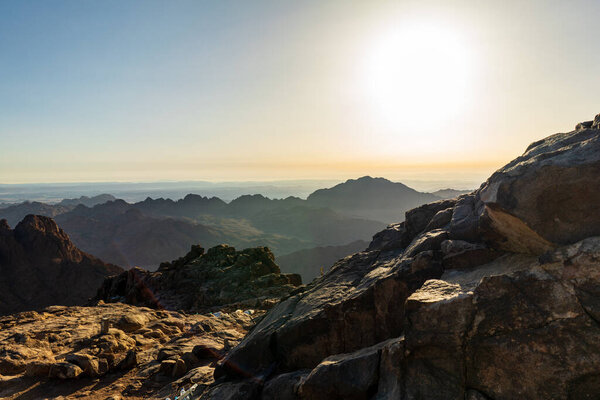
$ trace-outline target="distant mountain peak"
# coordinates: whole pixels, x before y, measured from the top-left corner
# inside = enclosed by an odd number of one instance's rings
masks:
[[[366,175],[355,179],[349,179],[345,182],[354,182],[352,181],[361,182],[365,182],[374,181],[385,182],[394,183],[389,180],[385,178],[381,177],[372,177],[368,175]]]
[[[90,197],[86,196],[80,196],[79,198],[69,199],[64,199],[57,204],[63,206],[76,206],[80,204],[90,207],[92,207],[98,204],[102,204],[108,201],[112,201],[116,199],[113,195],[109,194],[101,194],[94,196]]]

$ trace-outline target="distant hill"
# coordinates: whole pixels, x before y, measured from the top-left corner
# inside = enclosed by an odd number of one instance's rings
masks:
[[[471,190],[459,190],[447,188],[448,189],[443,189],[432,192],[432,194],[442,199],[449,199],[457,197],[461,195],[470,193],[473,191]]]
[[[50,218],[42,216],[28,215],[12,230],[5,220],[0,220],[0,314],[5,314],[42,308],[51,305],[74,305],[83,304],[94,295],[106,277],[124,271],[119,267],[108,264],[78,249],[70,240],[66,233]]]
[[[366,241],[359,240],[345,245],[318,247],[308,249],[304,249],[288,254],[277,257],[276,262],[280,267],[282,272],[292,272],[300,274],[303,282],[309,283],[315,278],[321,276],[321,269],[325,274],[335,262],[349,255],[365,250],[370,243]]]
[[[383,178],[373,178],[368,175],[357,179],[350,179],[329,189],[319,189],[307,197],[308,204],[324,207],[328,207],[334,210],[361,217],[376,220],[387,223],[398,222],[404,220],[404,212],[425,203],[441,199],[434,194],[419,192],[401,183],[392,182]]]
[[[98,204],[102,204],[108,201],[112,201],[117,199],[113,195],[109,194],[101,194],[96,196],[90,197],[86,196],[82,196],[76,199],[64,199],[57,204],[60,206],[74,207],[80,204],[84,205],[88,207],[92,207]]]
[[[26,216],[30,214],[51,217],[51,218],[68,211],[72,208],[70,207],[59,205],[55,205],[38,202],[31,202],[27,201],[22,203],[8,206],[8,207],[0,209],[0,219],[6,219],[10,226],[15,226]]]
[[[76,199],[64,199],[60,202],[56,204],[51,204],[34,201],[34,202],[26,201],[22,203],[2,206],[0,204],[0,219],[7,219],[9,226],[14,226],[22,220],[26,216],[30,214],[45,216],[53,218],[58,215],[68,212],[80,204],[90,207],[110,201],[115,200],[115,197],[109,194],[103,194],[92,197],[82,196]]]
[[[108,261],[126,266],[139,266],[149,269],[155,269],[164,259],[174,259],[186,253],[192,244],[200,244],[209,247],[224,243],[240,247],[268,246],[279,251],[288,252],[311,243],[280,235],[269,235],[243,223],[227,223],[211,225],[201,224],[188,219],[148,216],[132,205],[122,200],[117,200],[90,208],[81,205],[69,212],[57,216],[56,220],[70,235],[75,243],[82,248]]]

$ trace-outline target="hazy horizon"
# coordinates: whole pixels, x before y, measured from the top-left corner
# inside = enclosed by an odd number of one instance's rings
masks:
[[[528,144],[558,131],[565,131],[600,112],[600,79],[591,66],[600,60],[600,53],[593,51],[598,35],[599,2],[437,1],[312,1],[293,2],[121,1],[52,1],[0,2],[0,183],[178,180],[259,181],[290,179],[341,179],[366,175],[382,176],[395,181],[481,182],[494,171],[523,152]]]
[[[163,197],[178,200],[189,194],[195,194],[210,197],[218,197],[225,201],[230,201],[242,195],[260,194],[270,198],[285,198],[291,196],[305,198],[311,193],[318,189],[329,188],[348,180],[328,179],[297,180],[248,181],[240,182],[233,181],[221,182],[195,181],[157,181],[135,182],[66,182],[11,184],[0,184],[0,203],[19,203],[25,201],[37,201],[49,203],[56,203],[64,199],[77,198],[81,196],[91,197],[102,194],[110,194],[129,202],[141,201],[148,197],[155,198]],[[407,179],[402,181],[391,181],[402,183],[420,192],[432,192],[445,189],[472,190],[479,186],[479,183],[463,181],[412,180]],[[356,179],[360,177],[353,177],[347,179]]]

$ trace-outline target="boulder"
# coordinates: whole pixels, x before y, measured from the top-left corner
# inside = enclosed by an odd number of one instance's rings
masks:
[[[281,374],[269,380],[262,389],[260,400],[298,400],[298,386],[306,377],[310,371],[306,370],[300,370],[289,373]]]
[[[74,364],[78,366],[82,369],[84,375],[90,377],[97,377],[108,371],[102,369],[99,360],[95,357],[88,354],[78,353],[74,353],[69,355],[64,359],[68,362]]]
[[[84,371],[78,366],[74,364],[67,362],[58,362],[51,365],[49,371],[48,375],[50,378],[67,379],[73,379],[79,377]]]
[[[542,263],[534,256],[507,255],[472,271],[451,271],[444,274],[440,280],[429,280],[406,301],[405,354],[402,358],[405,370],[397,384],[405,389],[404,398],[453,399],[474,398],[511,399],[516,398],[592,398],[595,369],[600,363],[600,326],[586,309],[590,303],[581,300],[577,295],[581,287],[589,287],[592,281],[600,286],[600,273],[597,260],[600,253],[600,238],[590,238],[565,248],[561,248],[549,258],[552,262]],[[590,386],[578,385],[588,378]],[[477,387],[477,393],[469,389]]]
[[[485,207],[487,215],[487,226],[498,238],[491,236],[498,247],[510,251],[540,253],[554,246],[574,243],[587,237],[600,235],[600,214],[595,206],[600,202],[600,137],[598,129],[585,129],[572,132],[556,134],[534,143],[528,147],[525,153],[493,174],[485,183],[479,191],[479,196]],[[515,227],[520,231],[515,236]]]
[[[379,369],[381,349],[389,343],[383,342],[374,346],[368,347],[349,354],[343,354],[327,357],[302,380],[298,388],[298,394],[301,399],[319,400],[344,399],[351,400],[368,399],[375,393],[379,377]]]
[[[187,371],[186,363],[183,359],[179,358],[180,359],[177,359],[172,371],[172,376],[177,378],[183,376]]]
[[[163,360],[160,364],[159,373],[166,376],[171,376],[173,373],[175,366],[177,363],[177,361],[172,359],[166,359],[168,360]]]
[[[404,222],[389,225],[386,229],[375,234],[366,251],[376,251],[374,250],[382,251],[398,249],[404,249],[410,242],[408,233]]]
[[[127,333],[134,332],[144,327],[148,322],[148,318],[144,314],[140,313],[129,313],[121,316],[113,322],[113,326]]]
[[[51,362],[43,361],[36,361],[29,362],[26,366],[25,375],[29,377],[40,377],[38,378],[48,377],[49,375],[52,364]]]

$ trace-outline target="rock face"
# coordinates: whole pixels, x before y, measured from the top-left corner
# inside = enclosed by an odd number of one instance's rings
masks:
[[[554,135],[530,145],[524,154],[492,175],[479,191],[479,197],[488,210],[490,226],[506,240],[505,248],[519,250],[517,242],[504,227],[513,216],[525,224],[523,235],[527,236],[527,243],[520,246],[531,246],[534,251],[548,245],[567,244],[595,235],[600,235],[600,213],[589,208],[593,204],[598,204],[600,200],[600,140],[597,125],[594,129],[584,129],[569,133]]]
[[[94,400],[117,399],[163,399],[178,394],[181,388],[189,388],[193,383],[198,385],[195,395],[202,394],[213,381],[214,364],[230,346],[235,345],[253,324],[253,318],[260,317],[260,311],[251,314],[240,311],[219,314],[219,318],[212,315],[189,315],[172,311],[155,310],[118,303],[106,304],[100,303],[94,307],[54,306],[38,311],[29,311],[0,318],[0,398],[31,400],[37,399],[82,398]],[[101,329],[103,319],[109,327],[104,333]]]
[[[228,381],[217,386],[220,397],[208,393],[204,398],[221,398],[245,385],[255,388],[246,399],[267,399],[285,385],[285,399],[539,399],[599,399],[600,377],[600,216],[600,123],[579,124],[576,131],[554,135],[530,145],[524,154],[493,174],[478,190],[460,197],[427,204],[407,212],[404,221],[376,234],[367,250],[338,261],[327,274],[272,308],[261,321],[219,364],[214,375]]]
[[[0,314],[6,314],[20,311],[37,309],[56,304],[67,305],[83,304],[94,295],[97,289],[106,277],[124,271],[119,267],[104,263],[92,256],[81,251],[74,246],[67,235],[48,217],[28,215],[12,231],[5,220],[0,220]]]
[[[194,312],[205,311],[210,309],[221,310],[225,308],[269,308],[280,299],[301,288],[301,277],[296,274],[281,274],[279,268],[275,263],[273,255],[267,247],[246,249],[238,252],[232,246],[220,245],[210,249],[206,252],[199,246],[193,246],[188,254],[170,263],[162,263],[157,272],[150,272],[135,268],[114,277],[108,278],[102,285],[97,294],[97,299],[105,301],[122,301],[136,305],[177,310],[181,309]]]

